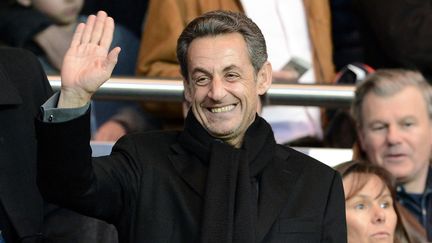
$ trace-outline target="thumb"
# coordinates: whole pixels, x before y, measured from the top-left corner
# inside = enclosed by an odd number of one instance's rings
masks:
[[[113,70],[118,60],[119,53],[121,52],[121,48],[120,47],[116,47],[110,51],[107,57],[107,67],[110,72]]]

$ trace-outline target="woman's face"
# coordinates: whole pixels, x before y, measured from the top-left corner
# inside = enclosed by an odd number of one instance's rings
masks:
[[[350,191],[357,189],[351,187],[356,186],[357,178],[359,176],[367,176],[366,180],[366,184],[346,201],[346,214],[348,234],[348,242],[362,243],[365,242],[394,242],[394,235],[397,222],[397,216],[393,206],[393,202],[390,191],[380,178],[375,175],[370,175],[354,173],[346,176],[343,180],[344,191],[346,196],[350,195]]]

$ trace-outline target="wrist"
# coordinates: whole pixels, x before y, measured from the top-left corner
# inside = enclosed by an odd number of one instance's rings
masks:
[[[90,102],[91,96],[77,94],[77,92],[73,92],[61,90],[60,95],[57,106],[57,108],[75,108],[82,107],[86,105]]]

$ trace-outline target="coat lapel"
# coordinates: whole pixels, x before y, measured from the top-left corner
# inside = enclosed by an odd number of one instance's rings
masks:
[[[198,194],[203,198],[206,183],[207,169],[198,159],[193,156],[190,156],[179,144],[175,144],[171,147],[174,152],[173,154],[169,155],[169,158],[183,180]]]
[[[301,170],[303,169],[303,163],[292,163],[288,162],[289,152],[277,146],[274,160],[265,169],[260,181],[258,217],[257,228],[257,242],[261,242],[265,237],[280,214],[284,207],[290,204],[290,192],[295,185]],[[207,168],[195,158],[191,156],[177,143],[171,146],[173,154],[169,155],[169,158],[183,180],[202,198],[204,196],[207,172]]]
[[[261,242],[264,238],[280,214],[283,208],[287,205],[289,205],[290,197],[290,191],[295,185],[298,178],[299,172],[303,167],[302,163],[292,163],[288,162],[289,152],[283,150],[279,147],[276,148],[276,156],[269,166],[265,169],[261,179],[259,193],[258,221],[257,224],[257,242]]]

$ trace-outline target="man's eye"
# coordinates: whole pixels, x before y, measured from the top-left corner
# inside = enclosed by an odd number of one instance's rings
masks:
[[[403,124],[404,127],[410,127],[414,125],[414,122],[409,121],[405,121]]]
[[[197,77],[199,78],[194,79],[195,84],[199,86],[202,86],[208,84],[210,82],[210,78],[203,76],[201,77]]]
[[[374,124],[376,125],[372,125],[371,128],[372,131],[380,131],[386,128],[387,127],[383,124]]]
[[[235,73],[227,73],[225,76],[228,81],[233,81],[239,78],[239,75]]]

